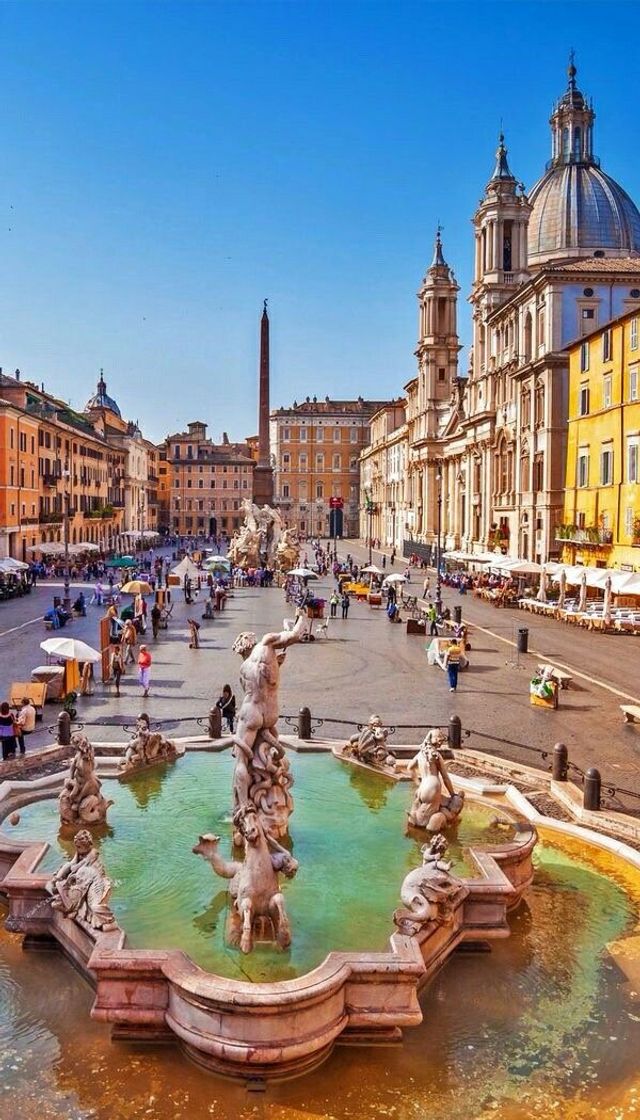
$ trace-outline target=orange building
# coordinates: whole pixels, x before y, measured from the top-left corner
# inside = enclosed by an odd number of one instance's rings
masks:
[[[27,549],[39,542],[39,502],[40,484],[38,468],[39,442],[39,427],[38,420],[2,398],[0,388],[0,555],[23,560],[30,559]]]
[[[231,443],[225,433],[221,444],[215,444],[207,436],[207,425],[202,422],[190,422],[187,431],[167,436],[164,446],[159,453],[159,481],[160,527],[180,535],[193,536],[216,536],[223,532],[229,535],[243,522],[242,502],[246,499],[253,501],[253,475],[256,464],[249,454],[249,447],[244,443]]]

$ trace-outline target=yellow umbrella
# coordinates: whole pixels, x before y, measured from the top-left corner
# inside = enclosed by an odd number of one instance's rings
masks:
[[[148,582],[141,580],[134,580],[128,582],[121,587],[121,592],[123,593],[137,595],[137,594],[148,595],[152,593],[152,589]]]

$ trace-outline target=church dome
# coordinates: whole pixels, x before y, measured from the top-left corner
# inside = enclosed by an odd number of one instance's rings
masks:
[[[114,398],[110,397],[106,391],[106,383],[103,376],[103,372],[101,369],[100,374],[100,378],[97,384],[97,392],[91,397],[87,403],[85,411],[90,411],[94,409],[108,409],[121,419],[121,413],[118,405]]]
[[[572,57],[568,71],[569,79],[567,91],[555,106],[550,121],[552,136],[552,158],[547,165],[546,172],[528,194],[532,209],[528,230],[528,263],[535,266],[554,260],[594,255],[620,257],[640,252],[640,212],[622,187],[603,171],[593,152],[593,133],[594,111],[576,85],[576,70]]]

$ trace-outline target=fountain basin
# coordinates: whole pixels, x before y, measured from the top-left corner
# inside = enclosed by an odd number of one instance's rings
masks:
[[[418,992],[460,944],[508,936],[507,910],[517,904],[532,875],[531,858],[536,838],[534,828],[514,821],[512,838],[485,851],[470,849],[474,875],[464,878],[469,893],[457,908],[449,925],[431,923],[413,938],[392,933],[391,909],[385,921],[387,932],[382,948],[362,946],[358,951],[329,951],[318,965],[290,978],[258,983],[203,968],[179,948],[132,948],[122,930],[98,934],[52,910],[44,886],[48,876],[41,868],[47,857],[47,844],[5,839],[0,842],[0,866],[4,871],[1,887],[11,904],[7,927],[25,935],[28,946],[59,944],[96,988],[93,1017],[112,1024],[114,1037],[132,1039],[177,1039],[190,1056],[206,1067],[232,1077],[286,1078],[309,1071],[328,1056],[336,1041],[386,1043],[400,1039],[404,1028],[422,1022]],[[371,797],[376,808],[371,809],[373,836],[379,831],[382,811],[377,799],[378,776],[352,780],[330,756],[315,764],[307,757],[298,763],[298,806],[292,822],[292,837],[305,834],[304,766],[324,768],[323,789],[335,769],[356,799]],[[190,765],[223,765],[221,757],[201,756]],[[409,844],[410,859],[406,869],[418,862],[408,840],[399,833],[396,841]],[[180,760],[167,775],[167,790],[184,763]],[[398,788],[400,817],[410,790]],[[212,894],[216,888],[207,867],[201,866]],[[393,891],[398,894],[402,877],[394,872]],[[149,805],[140,813],[142,837]],[[107,838],[102,849],[109,870]],[[116,886],[114,901],[123,891]],[[295,910],[291,915],[296,936]],[[42,788],[31,791],[41,798]],[[22,787],[23,799],[30,793]]]

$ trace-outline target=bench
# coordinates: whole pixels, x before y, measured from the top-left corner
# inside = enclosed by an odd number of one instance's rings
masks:
[[[552,672],[554,677],[557,681],[561,689],[568,689],[572,681],[572,675],[551,665],[545,665],[547,664],[539,666],[543,671],[547,670]]]
[[[619,705],[624,716],[624,721],[627,723],[633,723],[640,720],[640,705]]]

